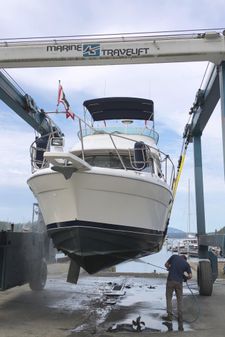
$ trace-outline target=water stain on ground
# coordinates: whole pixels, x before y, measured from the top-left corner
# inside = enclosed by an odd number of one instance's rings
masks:
[[[102,294],[95,303],[90,304],[88,317],[86,317],[86,323],[88,320],[88,323],[77,326],[71,331],[72,333],[91,330],[87,328],[92,326],[92,332],[95,331],[101,332],[105,331],[112,332],[119,332],[123,331],[132,332],[144,331],[153,332],[164,332],[173,330],[177,330],[177,324],[176,319],[172,324],[168,325],[167,322],[163,322],[161,317],[165,312],[165,279],[128,278],[121,279],[117,278],[113,281],[119,284],[124,283],[125,294],[121,296],[112,296],[112,300],[113,304],[109,304],[108,300],[109,296],[105,297],[104,294],[108,286],[106,278],[101,278],[94,282],[98,289],[102,289]],[[190,326],[185,323],[183,328],[186,330],[190,330]],[[135,324],[137,321],[139,317],[141,324]]]
[[[134,332],[140,331],[153,332],[159,331],[164,332],[170,330],[162,321],[161,317],[165,312],[165,278],[145,278],[129,276],[108,276],[110,277],[81,275],[77,285],[68,284],[63,277],[51,275],[48,280],[44,291],[40,292],[31,292],[27,286],[18,287],[2,293],[0,297],[0,305],[1,337],[9,336],[14,337],[23,336],[48,337],[46,336],[62,337],[97,334],[104,335],[105,333],[121,331]],[[109,295],[113,287],[117,293],[113,295]],[[185,324],[184,329],[189,331],[190,327],[189,324]],[[173,323],[173,329],[177,330],[176,319]],[[136,324],[138,317],[140,317],[140,325]],[[13,320],[13,326],[10,325]]]

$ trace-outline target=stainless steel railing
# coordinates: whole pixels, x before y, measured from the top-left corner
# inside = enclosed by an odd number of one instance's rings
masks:
[[[167,183],[171,188],[173,184],[175,175],[175,168],[169,156],[155,147],[143,143],[143,147],[139,149],[135,147],[136,140],[132,139],[132,135],[128,131],[126,135],[115,132],[115,128],[101,128],[99,133],[99,128],[95,128],[90,125],[79,117],[75,116],[79,121],[79,130],[78,135],[81,142],[81,157],[85,162],[85,152],[84,139],[87,135],[102,134],[108,135],[113,145],[116,154],[121,164],[121,168],[125,170],[130,169],[138,171],[146,171],[156,175]],[[44,157],[44,152],[50,151],[52,141],[57,136],[55,132],[53,132],[35,139],[30,148],[30,152],[32,172],[41,169],[49,167],[49,162]],[[127,155],[129,158],[130,164],[128,168],[123,158],[125,152],[123,149],[123,156],[117,147],[115,142],[115,138],[121,138],[129,141],[134,144],[133,148],[127,149]],[[154,130],[148,129],[141,135],[147,135],[157,141],[158,139],[158,135]],[[88,127],[91,130],[87,130]]]

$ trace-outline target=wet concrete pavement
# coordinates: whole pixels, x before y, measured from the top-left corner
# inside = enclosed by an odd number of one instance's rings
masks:
[[[184,325],[184,332],[177,332],[177,324],[175,319],[173,323],[173,331],[168,332],[168,327],[163,324],[161,317],[165,312],[165,278],[134,277],[130,275],[116,276],[92,276],[82,275],[77,285],[72,285],[65,282],[68,265],[64,264],[58,264],[49,266],[50,271],[45,290],[40,292],[31,292],[28,286],[19,287],[0,293],[0,337],[32,337],[53,337],[96,336],[100,337],[113,336],[124,337],[130,335],[134,336],[147,335],[155,336],[180,335],[185,333],[186,336],[224,336],[225,326],[224,310],[225,298],[225,281],[217,282],[214,286],[213,296],[209,297],[192,296],[189,290],[185,288],[184,305],[184,317],[186,321]],[[112,296],[106,295],[115,284],[125,286],[121,289],[126,293],[122,296]],[[135,332],[137,326],[131,322],[136,320],[139,315],[144,323],[141,326],[142,332]],[[193,280],[190,284],[193,292],[197,294],[196,284]]]

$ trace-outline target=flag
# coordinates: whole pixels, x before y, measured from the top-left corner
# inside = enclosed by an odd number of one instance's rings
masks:
[[[61,84],[59,80],[58,98],[57,107],[57,109],[58,111],[58,107],[61,102],[63,104],[66,111],[66,118],[72,117],[70,118],[74,119],[75,115],[72,111],[71,111],[69,102],[67,100]]]
[[[75,115],[70,109],[66,111],[66,118],[67,118],[71,117],[74,121]]]

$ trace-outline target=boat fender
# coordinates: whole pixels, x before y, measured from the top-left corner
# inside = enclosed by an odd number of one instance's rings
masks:
[[[136,142],[134,145],[134,163],[137,169],[142,169],[146,168],[147,164],[146,160],[147,160],[146,146],[144,142],[140,141],[141,142]]]

